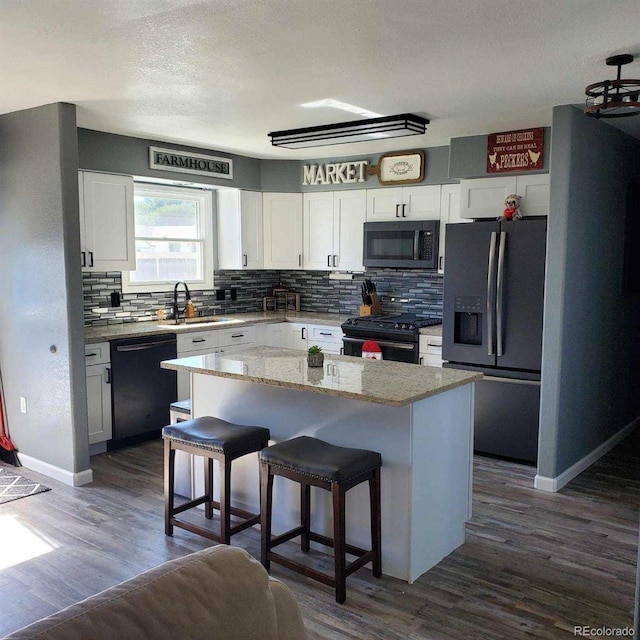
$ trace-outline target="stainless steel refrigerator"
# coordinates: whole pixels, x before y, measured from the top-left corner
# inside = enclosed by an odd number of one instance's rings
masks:
[[[481,221],[468,224],[448,224],[446,232],[443,321],[443,358],[447,367],[481,371],[486,377],[476,385],[475,408],[475,451],[531,462],[537,461],[546,236],[546,219],[525,219],[517,221]]]

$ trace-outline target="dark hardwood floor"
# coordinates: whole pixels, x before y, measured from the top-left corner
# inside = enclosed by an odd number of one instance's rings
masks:
[[[369,570],[360,570],[348,579],[346,605],[335,604],[333,590],[275,565],[271,572],[292,587],[303,612],[310,638],[404,640],[431,639],[486,639],[497,640],[574,638],[573,626],[624,627],[632,624],[638,527],[640,433],[636,432],[556,495],[533,490],[534,468],[478,457],[475,462],[474,518],[468,525],[467,543],[412,585],[391,578],[373,579]],[[92,458],[95,480],[91,485],[74,489],[24,469],[26,474],[47,484],[53,491],[0,505],[0,636],[174,557],[208,546],[212,543],[179,529],[171,539],[163,534],[162,453],[160,440]],[[259,531],[251,529],[234,537],[233,542],[259,558]],[[19,554],[29,552],[33,539],[49,552],[13,565]],[[311,551],[312,558],[318,567],[330,567],[330,557]],[[292,555],[299,553],[294,543],[289,543]]]

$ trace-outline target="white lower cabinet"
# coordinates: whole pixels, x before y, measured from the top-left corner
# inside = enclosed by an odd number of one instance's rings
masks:
[[[264,341],[265,346],[288,348],[288,343],[289,331],[288,327],[289,323],[285,322],[269,324],[266,325]]]
[[[255,343],[255,328],[252,324],[248,326],[244,325],[237,328],[231,328],[219,330],[216,332],[218,335],[218,347],[223,351],[225,347],[231,347],[237,345],[247,345]]]
[[[287,334],[288,332],[287,341],[287,348],[306,350],[307,348],[307,325],[302,323],[285,323],[288,325]]]
[[[201,355],[216,352],[218,345],[218,331],[203,331],[201,332],[185,333],[177,335],[177,358]],[[177,374],[177,397],[179,401],[191,398],[190,387],[190,374],[187,372],[179,371]]]
[[[308,346],[316,345],[322,348],[324,353],[335,354],[341,354],[343,346],[343,333],[340,327],[325,326],[319,325],[307,325],[307,342]]]
[[[305,323],[289,322],[283,322],[267,325],[266,337],[265,342],[266,346],[299,349],[305,350],[314,345],[321,347],[324,353],[340,354],[342,347],[342,332],[340,327],[320,325],[310,325]]]
[[[242,325],[238,327],[181,334],[177,335],[177,358],[224,352],[225,348],[237,345],[246,345],[254,343],[255,329],[253,325]],[[190,374],[186,372],[177,372],[177,386],[178,400],[185,400],[191,398],[190,385]]]
[[[420,364],[427,366],[438,367],[442,367],[442,336],[423,335],[419,335],[419,350]]]
[[[110,385],[111,376],[109,342],[92,345],[85,345],[87,402],[88,418],[88,444],[95,444],[111,439],[112,435],[111,384]]]

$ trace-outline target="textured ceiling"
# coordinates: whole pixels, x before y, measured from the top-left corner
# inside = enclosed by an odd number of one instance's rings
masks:
[[[79,126],[236,152],[257,157],[297,158],[347,155],[448,144],[451,137],[551,124],[552,106],[582,102],[584,85],[613,76],[616,71],[603,65],[606,56],[624,52],[640,54],[640,2],[634,0],[327,0],[37,0],[1,0],[0,29],[0,114],[62,100],[77,104]],[[273,149],[266,136],[269,131],[357,119],[354,115],[330,108],[302,108],[300,104],[331,97],[382,114],[414,112],[432,119],[425,136],[295,151]],[[640,58],[624,69],[626,77],[640,78]],[[639,123],[625,123],[634,134],[639,127]]]

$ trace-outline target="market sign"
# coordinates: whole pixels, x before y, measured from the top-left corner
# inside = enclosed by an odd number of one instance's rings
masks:
[[[518,171],[539,170],[543,168],[544,128],[539,128],[530,129],[507,132],[489,134],[487,150],[487,173],[500,173]]]
[[[233,179],[233,160],[226,158],[216,157],[195,153],[186,152],[154,147],[149,146],[150,168],[167,171],[210,176],[208,177]]]
[[[366,172],[365,168],[368,164],[367,160],[313,165],[303,165],[303,185],[322,185],[348,183],[364,182],[366,178]]]

